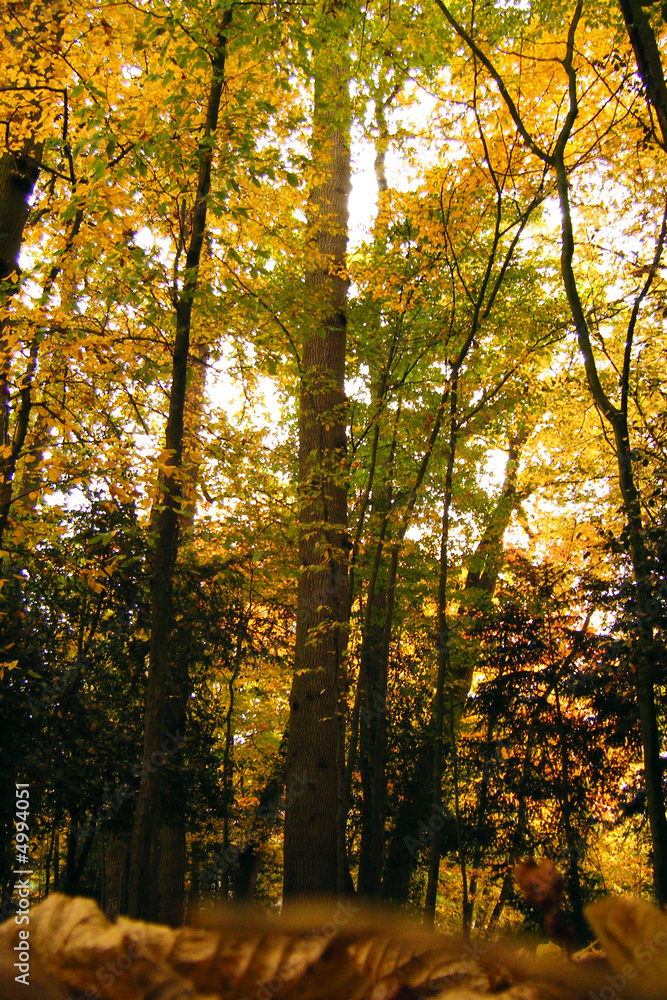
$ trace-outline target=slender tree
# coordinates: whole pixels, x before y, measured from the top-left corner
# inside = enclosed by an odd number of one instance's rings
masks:
[[[211,175],[213,146],[223,92],[228,30],[233,12],[229,9],[222,13],[218,32],[213,42],[210,56],[211,76],[203,133],[198,146],[198,179],[182,287],[174,291],[176,330],[173,352],[168,418],[165,435],[166,460],[163,467],[161,508],[158,519],[151,590],[151,633],[144,733],[143,767],[146,777],[140,787],[131,841],[128,899],[130,915],[147,919],[158,919],[159,901],[149,887],[157,887],[161,770],[158,765],[164,753],[166,704],[170,672],[169,639],[173,626],[172,601],[174,573],[178,551],[182,494],[181,470],[184,440],[184,417],[194,297],[199,283],[199,269],[206,227]]]
[[[59,86],[59,51],[65,7],[61,0],[35,0],[20,9],[8,8],[0,42],[9,57],[0,89],[0,119],[4,133],[4,146],[0,153],[0,300],[0,348],[0,546],[7,524],[12,498],[14,473],[26,439],[32,406],[32,385],[37,366],[40,337],[33,333],[24,370],[17,372],[16,337],[11,334],[4,309],[18,287],[20,253],[32,197],[40,171],[44,148],[44,122],[62,109],[64,113],[63,137],[67,141],[67,101],[65,86]],[[61,268],[54,266],[44,288],[43,302],[48,299]],[[81,224],[81,215],[77,214],[68,236],[68,245],[76,237]]]
[[[575,42],[583,11],[583,0],[577,0],[567,32],[564,57],[559,62],[566,77],[565,111],[551,143],[547,145],[532,134],[500,71],[444,3],[436,0],[446,19],[493,79],[517,130],[528,148],[555,175],[561,215],[561,275],[575,330],[588,386],[596,407],[612,433],[627,534],[636,588],[636,610],[637,641],[634,657],[635,687],[641,727],[648,812],[653,846],[654,886],[659,902],[667,902],[667,837],[660,738],[655,700],[655,648],[651,616],[652,582],[643,532],[641,504],[632,457],[628,412],[634,336],[642,305],[650,289],[662,259],[667,228],[667,203],[647,276],[634,300],[626,330],[618,400],[613,402],[602,381],[589,321],[574,266],[575,240],[571,206],[570,167],[565,157],[580,111],[580,92]]]

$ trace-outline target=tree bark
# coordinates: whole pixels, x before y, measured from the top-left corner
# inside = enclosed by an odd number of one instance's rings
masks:
[[[395,426],[387,470],[385,476],[386,486],[375,491],[373,505],[374,513],[380,516],[380,528],[367,593],[360,656],[359,681],[359,767],[362,785],[361,836],[357,892],[366,898],[374,898],[380,895],[384,841],[384,823],[386,792],[384,785],[384,725],[387,708],[387,673],[384,654],[384,640],[387,629],[391,629],[393,610],[389,608],[388,591],[390,584],[390,571],[386,564],[384,552],[392,502],[392,479],[397,426]]]
[[[449,669],[449,628],[447,617],[448,563],[449,553],[449,531],[453,484],[453,474],[458,432],[458,371],[454,371],[452,379],[450,402],[450,432],[445,484],[441,539],[437,616],[438,627],[437,646],[437,656],[438,668],[434,706],[433,808],[441,812],[442,797],[444,722],[447,676]],[[425,923],[432,925],[435,917],[441,853],[440,830],[435,830],[432,837],[424,912]],[[464,933],[467,929],[467,884],[464,882]],[[462,855],[460,860],[462,867],[464,863]],[[452,745],[452,754],[457,752]],[[457,826],[458,822],[458,808],[457,804]]]
[[[161,790],[158,877],[160,922],[175,927],[183,925],[186,910],[185,881],[187,858],[187,822],[190,800],[188,776],[185,771],[183,747],[175,746],[164,766],[164,778]],[[184,419],[179,548],[183,548],[193,537],[197,505],[197,489],[200,467],[200,433],[205,398],[208,345],[198,344],[191,353],[184,405]],[[166,732],[184,738],[187,726],[187,710],[191,689],[187,638],[183,636],[176,646],[181,651],[177,662],[171,663],[171,675],[166,707]]]
[[[123,910],[123,894],[128,854],[129,838],[125,835],[111,832],[107,846],[105,871],[106,881],[104,893],[105,897],[105,912],[109,919],[115,920]]]
[[[6,280],[13,274],[19,274],[19,257],[25,225],[29,214],[29,200],[33,192],[39,172],[39,161],[41,157],[41,148],[28,141],[17,153],[4,153],[0,158],[0,281]]]
[[[648,101],[655,111],[659,125],[663,148],[667,149],[667,89],[658,45],[647,14],[640,0],[618,0],[635,56],[640,76],[644,85]]]
[[[134,917],[156,921],[159,916],[159,902],[147,888],[158,884],[158,848],[161,776],[164,753],[166,700],[170,674],[169,639],[173,624],[172,601],[174,573],[178,551],[182,492],[181,468],[184,439],[184,417],[193,302],[199,279],[199,268],[206,225],[208,201],[211,181],[212,140],[216,130],[221,102],[226,55],[226,32],[231,19],[231,11],[223,13],[220,29],[211,58],[212,72],[205,123],[198,153],[199,165],[197,190],[182,290],[175,290],[176,335],[174,344],[168,418],[165,436],[165,449],[168,456],[164,469],[162,508],[159,514],[151,590],[151,634],[145,716],[143,763],[144,780],[140,787],[132,835],[128,895],[129,914]]]
[[[340,729],[344,722],[347,574],[348,568],[345,365],[347,278],[345,269],[348,231],[348,196],[350,185],[348,62],[348,39],[341,25],[346,13],[342,5],[332,3],[322,13],[316,53],[312,151],[314,174],[322,178],[311,193],[309,223],[312,235],[315,266],[306,274],[306,291],[311,298],[315,322],[303,328],[299,424],[300,574],[298,589],[295,669],[290,699],[287,784],[299,780],[304,791],[286,806],[284,846],[284,898],[304,893],[333,894],[342,889],[345,879],[341,867],[339,833],[344,805]]]

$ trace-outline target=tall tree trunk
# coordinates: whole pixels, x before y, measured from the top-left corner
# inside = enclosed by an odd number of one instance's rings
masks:
[[[428,842],[432,829],[424,826],[424,817],[428,817],[432,801],[431,791],[433,772],[433,743],[429,732],[421,745],[415,748],[414,758],[414,768],[408,780],[403,786],[403,796],[398,805],[393,828],[387,845],[382,884],[382,897],[398,905],[408,904],[411,880],[420,858],[421,852]]]
[[[340,729],[344,722],[343,709],[348,567],[345,372],[348,213],[347,204],[350,182],[348,63],[348,38],[343,26],[347,13],[342,3],[325,3],[315,47],[315,89],[312,148],[314,174],[321,178],[310,197],[310,218],[315,266],[306,274],[306,290],[312,297],[312,309],[317,319],[308,327],[304,316],[299,424],[300,558],[301,571],[298,588],[295,669],[290,699],[289,739],[286,770],[288,788],[292,780],[300,780],[305,790],[286,807],[284,846],[284,898],[305,893],[332,894],[344,888],[345,876],[341,869],[339,832],[344,811]]]
[[[154,556],[151,601],[151,635],[145,717],[143,768],[146,779],[140,787],[132,833],[128,896],[130,916],[156,920],[159,916],[159,902],[149,888],[157,885],[161,771],[160,758],[164,753],[166,700],[169,683],[169,639],[173,624],[172,602],[173,580],[179,542],[179,520],[182,495],[181,467],[184,438],[184,417],[193,302],[199,279],[199,268],[205,231],[211,178],[212,142],[217,126],[222,94],[226,54],[226,32],[231,19],[231,10],[223,14],[211,61],[212,73],[205,124],[198,152],[199,165],[197,190],[189,245],[186,256],[182,292],[175,291],[176,333],[174,345],[168,417],[165,438],[165,448],[169,457],[164,467],[162,506],[158,521],[158,533]]]
[[[165,735],[170,735],[176,742],[169,750],[162,768],[163,773],[160,791],[160,822],[157,863],[158,879],[158,922],[175,927],[182,925],[185,914],[186,830],[189,799],[188,781],[184,771],[183,737],[186,729],[187,704],[190,692],[189,669],[186,644],[177,643],[180,653],[178,661],[170,663],[170,677],[165,709]]]
[[[442,810],[443,749],[447,677],[449,670],[449,627],[447,619],[448,562],[449,554],[449,532],[453,482],[453,474],[458,432],[458,371],[454,371],[452,381],[450,403],[450,432],[444,496],[440,556],[440,567],[437,610],[438,633],[437,638],[438,669],[434,702],[433,810]],[[439,877],[441,850],[440,830],[435,830],[432,837],[424,912],[424,922],[432,925],[434,921]],[[467,906],[464,905],[464,931],[467,930]],[[456,752],[452,745],[452,754]],[[457,824],[459,819],[457,806]],[[458,803],[458,788],[456,792]]]
[[[107,846],[106,857],[105,911],[106,915],[111,919],[115,920],[122,911],[123,901],[123,893],[127,864],[129,839],[126,835],[111,832]]]
[[[385,479],[387,484],[374,492],[373,511],[379,516],[380,526],[368,588],[360,654],[359,685],[360,690],[359,719],[359,767],[362,783],[361,838],[357,892],[368,899],[380,896],[384,842],[384,822],[386,791],[384,783],[384,757],[388,653],[385,661],[384,648],[385,634],[390,633],[393,608],[389,607],[388,592],[390,584],[390,570],[384,557],[392,500],[393,465],[396,443],[398,420],[395,425]]]
[[[589,330],[573,266],[574,242],[566,168],[561,151],[555,162],[562,219],[562,243],[561,266],[563,281],[576,330],[590,390],[598,410],[613,430],[618,475],[635,584],[636,620],[636,645],[633,660],[635,687],[640,720],[648,813],[653,847],[653,871],[656,896],[661,904],[667,903],[667,819],[665,813],[661,744],[655,700],[654,664],[656,653],[651,612],[653,586],[644,538],[641,507],[632,461],[628,422],[628,407],[631,353],[634,333],[641,303],[648,292],[662,255],[667,229],[667,204],[654,257],[654,265],[635,303],[626,334],[625,354],[621,385],[620,406],[614,406],[601,385]]]
[[[185,881],[187,858],[187,818],[189,810],[189,782],[184,769],[183,747],[178,745],[165,763],[160,810],[161,820],[158,863],[159,911],[159,922],[176,927],[182,925],[185,917]],[[200,463],[200,433],[204,407],[206,384],[206,366],[209,350],[205,343],[193,347],[189,361],[190,371],[187,384],[184,405],[184,428],[181,489],[180,546],[191,542],[194,531]],[[166,732],[177,735],[182,742],[187,728],[187,710],[191,686],[186,642],[181,641],[176,645],[181,651],[179,662],[172,665],[165,719]]]

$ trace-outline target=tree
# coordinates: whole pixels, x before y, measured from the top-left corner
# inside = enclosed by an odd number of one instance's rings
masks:
[[[304,306],[315,319],[311,323],[303,316],[299,418],[300,568],[294,678],[292,684],[286,774],[288,784],[298,777],[307,784],[303,795],[294,798],[285,816],[284,897],[305,893],[331,894],[346,889],[343,814],[344,713],[348,540],[347,532],[346,405],[344,386],[346,347],[346,251],[348,232],[347,200],[350,184],[348,65],[349,12],[344,3],[326,3],[319,9],[314,30],[312,172],[314,182],[309,201],[309,222],[313,264],[306,277]]]
[[[19,287],[19,257],[34,188],[39,174],[47,134],[51,127],[51,98],[55,93],[66,102],[66,89],[59,87],[60,50],[65,14],[64,6],[56,0],[26,4],[25,9],[8,8],[0,26],[7,63],[0,92],[3,102],[2,121],[5,133],[4,148],[0,154],[0,520],[0,544],[6,528],[12,497],[12,482],[27,434],[32,404],[32,388],[41,337],[33,329],[24,371],[17,372],[16,349],[21,344],[7,311]],[[48,298],[59,269],[54,267],[44,292]],[[65,110],[64,141],[67,141],[67,115]],[[80,224],[79,218],[74,224],[72,236]]]
[[[199,279],[199,269],[207,221],[208,197],[211,185],[212,147],[217,126],[223,89],[228,30],[232,16],[231,8],[219,12],[219,21],[210,48],[211,75],[203,133],[197,151],[199,169],[184,270],[182,288],[173,290],[176,326],[169,398],[169,412],[165,434],[165,453],[160,501],[162,508],[158,517],[151,594],[151,636],[144,736],[143,766],[150,768],[155,756],[164,750],[166,701],[170,672],[169,638],[173,627],[172,595],[174,571],[178,552],[182,490],[181,472],[184,437],[184,419],[193,306]],[[159,914],[157,903],[146,890],[146,872],[150,872],[149,886],[157,886],[158,850],[156,840],[159,824],[160,769],[153,769],[141,787],[138,798],[130,850],[129,915],[156,919]]]
[[[562,250],[560,260],[562,280],[569,305],[589,388],[596,406],[612,432],[621,494],[636,586],[637,616],[637,650],[635,659],[636,691],[641,723],[648,806],[654,853],[655,891],[660,902],[667,902],[667,820],[665,813],[659,733],[654,692],[655,647],[650,619],[651,585],[643,534],[641,504],[632,462],[628,410],[634,336],[642,304],[649,292],[662,257],[667,225],[667,213],[665,209],[646,278],[634,296],[626,329],[618,400],[615,404],[603,383],[593,345],[594,341],[574,266],[575,244],[571,207],[571,176],[573,168],[565,159],[580,111],[578,53],[575,44],[584,4],[579,0],[574,7],[565,42],[565,55],[559,62],[565,77],[567,110],[563,119],[555,122],[553,134],[548,144],[531,130],[500,72],[471,35],[440,0],[435,0],[445,17],[494,80],[514,125],[533,154],[552,171],[556,179],[561,215]],[[616,124],[612,119],[609,132]]]

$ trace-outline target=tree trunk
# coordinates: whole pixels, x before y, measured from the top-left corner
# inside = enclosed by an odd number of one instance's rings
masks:
[[[165,710],[165,734],[171,734],[176,741],[165,757],[160,793],[160,822],[157,863],[158,877],[158,908],[159,922],[175,927],[182,925],[185,913],[186,830],[189,800],[188,783],[184,768],[182,739],[186,726],[187,705],[190,687],[187,646],[179,645],[182,652],[177,661],[170,664],[170,681]]]
[[[508,527],[513,513],[526,497],[525,493],[521,496],[517,487],[519,462],[521,450],[531,432],[526,423],[510,440],[503,484],[500,496],[471,559],[465,582],[465,595],[460,607],[461,613],[473,602],[476,590],[493,597],[500,569],[504,559],[503,538]]]
[[[223,17],[212,60],[212,73],[206,118],[198,153],[199,167],[197,190],[182,290],[175,295],[176,333],[174,345],[169,410],[165,438],[165,449],[169,457],[164,466],[162,509],[159,514],[151,593],[151,635],[145,717],[143,764],[142,768],[145,778],[140,787],[132,835],[128,895],[129,913],[134,917],[157,921],[160,906],[148,887],[157,885],[161,770],[164,754],[166,697],[169,684],[169,639],[173,624],[172,602],[173,580],[179,541],[179,521],[182,493],[180,473],[184,440],[184,416],[193,301],[199,278],[199,267],[205,231],[211,176],[211,142],[217,126],[222,93],[226,53],[226,31],[232,14],[228,10]]]
[[[660,739],[654,691],[654,668],[655,646],[650,610],[652,602],[652,584],[647,552],[644,541],[641,507],[633,469],[628,426],[628,403],[631,347],[640,305],[648,291],[662,254],[667,227],[667,206],[654,258],[654,265],[636,301],[627,330],[625,356],[622,378],[620,408],[612,404],[600,382],[588,326],[573,267],[574,241],[566,167],[561,152],[555,159],[562,224],[562,243],[561,266],[563,281],[576,330],[590,391],[598,409],[613,431],[620,490],[623,502],[635,587],[637,640],[634,660],[635,686],[640,719],[648,813],[653,847],[653,871],[656,896],[661,904],[667,903],[667,821],[665,809]]]
[[[361,836],[357,890],[360,895],[370,899],[380,896],[383,852],[385,800],[383,761],[384,719],[386,715],[387,681],[383,652],[384,636],[387,629],[389,570],[383,557],[389,514],[392,502],[391,485],[392,446],[385,496],[380,492],[373,505],[381,524],[368,589],[360,654],[359,684],[360,688],[359,727],[359,767],[362,785]]]
[[[185,912],[186,835],[186,808],[175,808],[162,818],[159,835],[159,922],[177,928],[183,924]]]
[[[450,401],[450,434],[446,474],[441,537],[440,566],[437,613],[438,631],[437,641],[438,667],[434,705],[434,749],[432,794],[434,810],[441,810],[442,800],[444,722],[447,678],[449,667],[449,627],[447,619],[447,606],[449,531],[453,483],[453,474],[458,432],[458,370],[453,374]],[[438,887],[441,854],[440,831],[436,829],[432,837],[429,864],[429,870],[424,911],[424,922],[432,925],[434,921]],[[467,914],[464,907],[464,930],[466,930]],[[453,745],[452,753],[456,752]]]
[[[403,788],[403,797],[397,808],[394,826],[388,841],[382,884],[382,897],[399,906],[408,904],[411,880],[423,849],[428,843],[429,829],[424,827],[424,818],[429,816],[432,801],[433,753],[432,740],[429,733],[423,743],[415,749],[413,773]]]
[[[647,14],[640,0],[618,0],[634,52],[640,76],[644,85],[648,100],[654,109],[658,120],[663,147],[667,150],[667,90],[658,45]]]
[[[63,891],[68,894],[73,896],[78,894],[81,877],[85,868],[94,841],[95,831],[94,825],[85,826],[85,834],[81,837],[81,829],[78,824],[78,816],[75,811],[71,816],[71,823],[68,833],[65,877]],[[77,848],[80,844],[80,849],[77,854]]]
[[[57,86],[56,60],[61,37],[65,6],[60,0],[44,0],[24,5],[21,27],[18,20],[11,20],[11,29],[0,42],[9,51],[20,52],[23,71],[31,76],[34,82],[33,88],[6,89],[12,100],[11,114],[7,116],[6,133],[4,137],[5,152],[0,155],[0,283],[5,283],[5,294],[10,297],[18,287],[19,259],[25,226],[30,212],[30,202],[39,173],[45,141],[37,136],[44,109],[40,84],[48,86],[51,91]],[[38,342],[35,337],[29,347],[28,363],[23,374],[12,373],[13,354],[16,345],[7,333],[4,319],[0,319],[0,546],[6,528],[12,497],[13,477],[27,434],[31,410],[31,388],[37,365]],[[60,268],[54,267],[46,282],[44,294],[48,297]],[[78,232],[81,221],[78,213],[74,224]]]
[[[159,922],[175,927],[181,926],[186,915],[185,880],[187,857],[187,820],[190,802],[188,777],[185,771],[182,745],[177,745],[169,755],[164,766],[160,810],[161,821],[158,862]],[[179,547],[192,541],[196,512],[200,461],[199,456],[201,424],[205,399],[208,346],[200,343],[191,353],[184,405],[183,455],[182,461],[180,534]],[[166,709],[166,732],[184,738],[187,726],[187,708],[191,690],[187,639],[183,638],[176,645],[181,651],[178,662],[172,662]]]
[[[107,845],[105,870],[106,880],[104,893],[105,897],[105,912],[109,919],[115,920],[123,910],[123,894],[128,854],[128,836],[111,832]]]
[[[339,856],[339,831],[344,807],[340,730],[344,722],[343,708],[348,566],[345,369],[347,275],[345,271],[348,228],[347,202],[350,185],[348,63],[348,39],[340,23],[347,13],[334,2],[323,11],[315,52],[315,90],[312,149],[314,173],[323,179],[311,193],[309,222],[313,238],[314,267],[306,276],[306,287],[316,321],[304,326],[299,421],[300,561],[301,571],[298,588],[295,669],[290,700],[287,782],[300,781],[304,791],[286,806],[284,846],[284,898],[304,893],[335,894],[345,884]]]
[[[27,142],[23,149],[15,153],[4,153],[0,158],[0,281],[4,281],[19,270],[19,256],[23,237],[23,233],[30,209],[29,203],[39,172],[39,161],[42,147],[37,147],[31,142]]]

